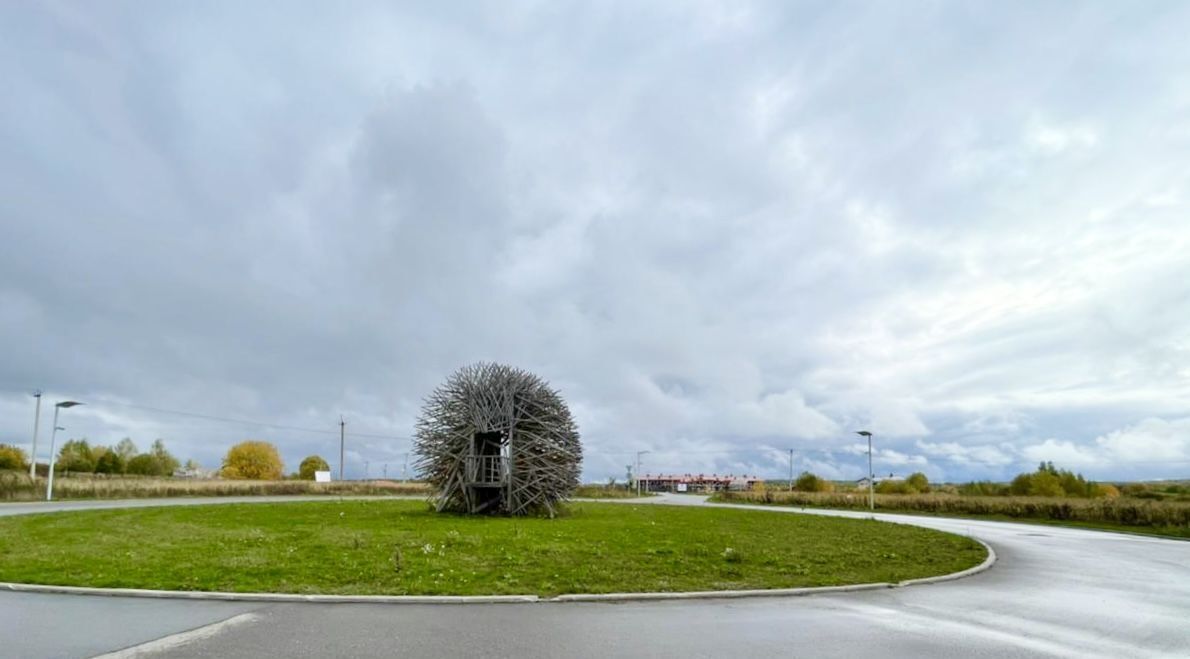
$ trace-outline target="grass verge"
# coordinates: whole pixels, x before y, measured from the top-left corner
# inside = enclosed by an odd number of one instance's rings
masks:
[[[923,495],[876,495],[876,512],[882,513],[933,516],[979,520],[1002,521],[1114,531],[1190,540],[1190,504],[1182,502],[1129,499],[1080,499],[1033,497],[969,497],[927,494]],[[710,501],[726,503],[848,510],[868,510],[866,494],[834,493],[771,492],[726,492],[713,495]]]
[[[433,513],[422,502],[374,500],[127,509],[0,517],[0,581],[101,587],[289,593],[435,595],[607,593],[802,587],[895,581],[951,573],[980,564],[987,550],[969,538],[915,527],[865,520],[774,514],[752,511],[644,505],[578,503],[557,519],[470,517]]]
[[[574,498],[585,499],[627,499],[647,497],[652,497],[657,495],[647,492],[643,492],[638,495],[635,491],[624,487],[619,487],[596,484],[586,484],[578,486],[571,496]]]

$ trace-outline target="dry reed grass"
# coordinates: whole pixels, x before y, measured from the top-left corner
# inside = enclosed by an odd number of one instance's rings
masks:
[[[1060,497],[1026,497],[964,496],[943,494],[891,495],[876,494],[875,501],[877,510],[965,516],[1001,516],[1015,518],[1114,524],[1125,526],[1190,529],[1190,502],[1146,500],[1128,497],[1091,499]],[[850,509],[867,509],[867,493],[852,492],[820,493],[781,491],[720,492],[715,499],[724,502],[769,504]]]
[[[352,481],[325,483],[296,480],[264,481],[135,477],[103,477],[98,475],[55,477],[54,494],[56,499],[100,499],[274,495],[429,495],[429,489],[425,484],[417,482],[369,481]],[[0,501],[33,501],[45,499],[46,478],[31,479],[25,472],[0,471]]]

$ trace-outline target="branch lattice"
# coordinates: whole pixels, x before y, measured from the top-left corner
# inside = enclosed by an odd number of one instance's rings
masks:
[[[521,515],[545,513],[553,517],[559,504],[579,485],[582,451],[578,430],[562,397],[542,379],[526,371],[502,364],[476,363],[457,370],[425,400],[417,425],[414,450],[417,456],[415,465],[421,477],[434,487],[438,511]]]

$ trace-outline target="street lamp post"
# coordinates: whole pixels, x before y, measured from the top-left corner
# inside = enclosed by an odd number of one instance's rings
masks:
[[[636,452],[636,469],[634,473],[634,477],[636,482],[636,493],[638,497],[641,495],[640,476],[641,458],[644,454],[652,453],[648,450]]]
[[[857,431],[857,435],[866,436],[868,443],[868,473],[869,504],[870,510],[874,510],[874,476],[872,466],[872,433],[867,430]]]
[[[58,426],[59,410],[83,404],[75,401],[63,401],[57,403],[55,407],[53,429],[51,435],[51,442],[47,485],[46,500],[51,502],[53,488],[55,457],[54,453],[55,449],[56,431],[66,429]]]
[[[36,398],[35,414],[35,418],[32,441],[30,456],[30,479],[35,479],[36,455],[37,442],[39,429],[40,409],[42,394],[41,390],[35,390],[32,395]]]

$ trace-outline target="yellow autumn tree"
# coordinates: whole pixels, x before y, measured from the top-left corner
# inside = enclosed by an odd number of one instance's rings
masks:
[[[223,478],[241,480],[281,480],[283,473],[283,463],[275,446],[269,442],[249,440],[235,445],[227,453],[220,473]]]

